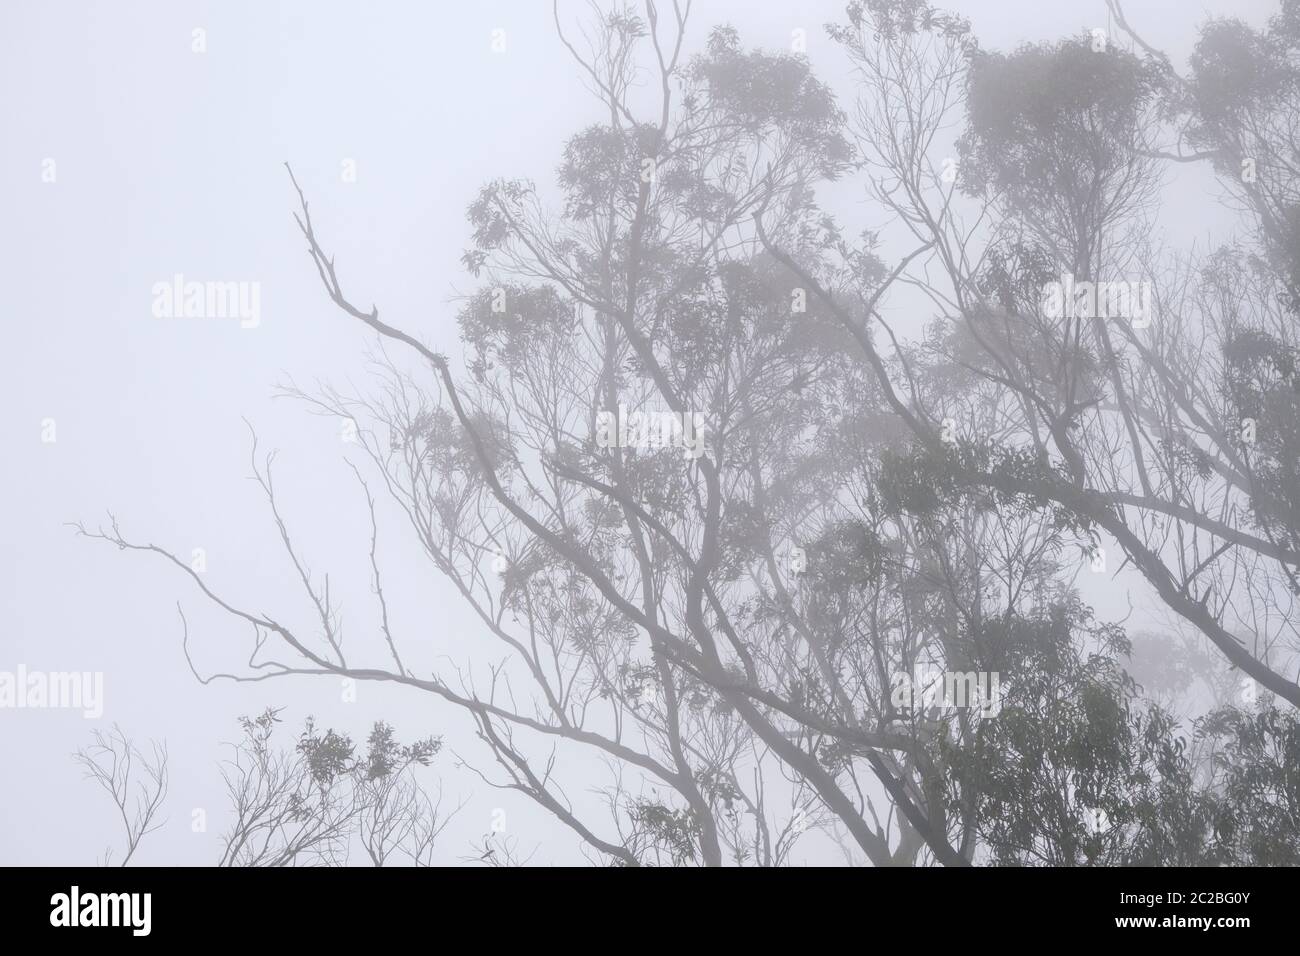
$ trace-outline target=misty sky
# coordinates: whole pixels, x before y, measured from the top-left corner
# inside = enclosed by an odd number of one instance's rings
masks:
[[[207,670],[236,669],[246,655],[248,633],[203,605],[192,586],[160,561],[75,537],[65,521],[101,522],[112,509],[127,536],[185,553],[204,548],[210,582],[252,609],[308,621],[310,612],[250,473],[248,419],[267,450],[274,446],[285,517],[315,572],[328,572],[358,648],[374,637],[366,551],[369,526],[335,421],[271,396],[277,383],[323,381],[365,392],[375,338],[328,303],[291,217],[296,201],[282,164],[291,161],[351,297],[456,357],[455,300],[475,286],[458,261],[470,235],[463,213],[481,183],[498,175],[550,180],[566,137],[602,116],[554,34],[549,3],[138,2],[109,4],[7,0],[0,8],[0,236],[8,346],[1,378],[5,544],[0,555],[0,669],[103,671],[105,712],[99,723],[67,710],[0,710],[0,864],[88,864],[119,838],[110,803],[81,777],[69,754],[114,721],[140,742],[165,737],[173,757],[167,827],[142,845],[140,863],[199,863],[215,861],[221,825],[220,741],[235,739],[238,715],[284,705],[287,737],[307,714],[357,735],[382,716],[406,738],[441,733],[447,745],[425,779],[443,781],[444,806],[467,805],[443,838],[441,862],[457,862],[489,828],[493,808],[506,809],[509,832],[538,863],[580,862],[576,837],[523,798],[495,792],[456,762],[490,765],[464,714],[414,691],[363,684],[357,703],[344,703],[334,679],[199,686],[181,655],[178,598],[186,609],[198,665]],[[405,542],[391,512],[386,586],[405,632],[428,635],[430,656],[472,661],[486,642],[455,594]],[[720,22],[736,25],[745,45],[788,49],[793,28],[806,28],[813,68],[848,102],[847,60],[825,37],[821,25],[842,16],[843,4],[703,0],[692,11],[691,50]],[[1108,24],[1104,1],[983,0],[946,5],[970,18],[984,48],[1004,49]],[[151,313],[151,288],[179,273],[191,279],[260,282],[260,325],[245,329],[235,319],[156,319]],[[1130,21],[1181,66],[1206,16],[1233,14],[1260,24],[1275,6],[1262,0],[1129,0]],[[1226,222],[1196,169],[1170,185],[1199,201],[1167,204],[1166,236],[1173,245],[1222,239]],[[872,223],[859,188],[827,207],[852,222]],[[1122,613],[1131,595],[1122,579],[1089,596],[1100,607]],[[835,861],[809,840],[793,862]],[[209,810],[208,833],[191,833],[191,809]],[[206,29],[207,53],[191,52],[193,29]],[[592,787],[605,783],[602,766],[589,754]],[[506,52],[491,51],[492,30],[505,30]],[[340,179],[344,160],[356,161],[357,182]],[[45,419],[56,421],[57,441],[41,442]],[[56,182],[41,182],[47,159],[55,160]],[[572,21],[585,7],[561,4]]]

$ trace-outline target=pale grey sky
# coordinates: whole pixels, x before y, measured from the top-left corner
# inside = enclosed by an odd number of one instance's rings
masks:
[[[7,0],[0,8],[0,245],[8,346],[0,376],[5,544],[0,553],[0,667],[104,672],[105,716],[97,723],[62,710],[0,710],[0,864],[90,864],[118,835],[109,805],[81,776],[68,755],[113,720],[137,738],[166,737],[173,756],[169,822],[139,853],[141,863],[197,863],[215,860],[220,817],[219,741],[233,739],[237,715],[286,704],[287,732],[307,714],[362,736],[369,721],[384,716],[407,737],[441,732],[450,748],[434,763],[449,802],[470,801],[442,843],[445,862],[455,862],[489,827],[493,808],[507,809],[510,832],[542,862],[579,862],[573,836],[519,797],[496,794],[455,764],[451,749],[486,760],[463,715],[416,693],[363,685],[357,704],[344,704],[334,681],[198,686],[184,666],[175,600],[184,600],[201,663],[220,667],[223,641],[239,654],[247,636],[201,606],[185,582],[154,560],[75,538],[64,521],[98,522],[112,508],[127,534],[178,550],[206,549],[210,579],[251,607],[308,613],[298,590],[283,598],[290,572],[249,472],[245,417],[256,425],[265,447],[278,447],[286,516],[318,571],[330,570],[360,628],[372,610],[362,549],[369,527],[342,457],[337,425],[270,396],[278,381],[365,383],[363,351],[374,339],[328,304],[290,216],[295,200],[281,163],[292,162],[348,288],[361,303],[376,302],[392,322],[457,356],[452,297],[473,287],[458,261],[469,235],[463,212],[480,184],[495,175],[550,179],[567,135],[601,117],[551,28],[550,3],[173,2],[89,3]],[[698,48],[712,25],[731,21],[747,46],[788,47],[792,28],[805,28],[815,70],[847,98],[847,64],[820,27],[842,15],[843,4],[704,0],[695,4],[691,42]],[[980,0],[949,5],[970,18],[985,48],[1004,48],[1107,24],[1104,1]],[[480,634],[450,589],[414,557],[389,569],[398,614],[444,654],[472,659]],[[244,330],[236,320],[158,320],[150,313],[152,285],[175,275],[261,283],[261,325]],[[1131,21],[1181,63],[1204,16],[1231,13],[1259,23],[1274,6],[1261,0],[1131,0]],[[1184,208],[1165,224],[1174,240],[1208,236],[1216,226],[1201,210]],[[209,833],[191,833],[190,810],[210,809]],[[194,28],[206,29],[207,53],[190,50]],[[505,29],[507,52],[491,52],[492,30]],[[40,441],[44,419],[56,420],[57,442]],[[345,159],[356,160],[357,182],[340,181]],[[41,181],[50,158],[57,180]]]

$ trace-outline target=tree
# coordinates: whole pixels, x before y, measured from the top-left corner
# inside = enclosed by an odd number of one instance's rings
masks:
[[[904,404],[884,362],[866,336],[859,339],[891,402],[910,427],[918,453],[962,468],[961,481],[1005,494],[1034,497],[1096,542],[1102,533],[1111,537],[1168,608],[1205,634],[1234,666],[1291,704],[1300,703],[1300,687],[1284,673],[1295,650],[1290,622],[1262,592],[1293,589],[1294,552],[1252,514],[1254,462],[1246,427],[1223,396],[1224,369],[1202,345],[1207,339],[1230,361],[1235,335],[1215,313],[1215,272],[1173,262],[1159,274],[1157,250],[1137,242],[1157,154],[1148,123],[1156,83],[1131,55],[1110,47],[1091,52],[1081,40],[989,58],[950,25],[904,30],[881,29],[880,22],[913,5],[878,3],[850,6],[852,28],[837,32],[865,77],[858,142],[884,172],[873,180],[873,188],[925,244],[926,257],[946,273],[945,289],[926,288],[946,314],[922,353],[901,368],[915,407]],[[958,144],[971,177],[945,187],[915,144],[934,140],[956,98],[899,120],[905,128],[882,146],[876,137],[899,77],[951,89],[961,56],[966,58],[967,129]],[[1002,428],[989,459],[964,460],[941,441],[940,422],[924,401],[922,373],[964,368],[998,403]],[[1152,302],[1134,308],[1084,297],[1055,310],[1044,290],[1056,275],[1089,291],[1140,265]],[[979,248],[977,230],[965,230],[951,203],[958,184],[981,200],[978,218],[997,221]],[[1019,90],[1004,117],[989,105]],[[1249,323],[1271,325],[1274,315],[1250,315]],[[835,290],[819,288],[822,299],[833,302]],[[1247,568],[1254,583],[1239,584]]]
[[[320,731],[310,716],[292,751],[277,750],[273,737],[281,709],[268,708],[255,718],[241,717],[242,739],[230,745],[233,754],[221,767],[232,823],[222,837],[222,851],[216,865],[266,867],[346,864],[354,843],[359,844],[371,864],[378,867],[397,857],[417,866],[432,866],[434,843],[455,814],[440,814],[441,796],[432,801],[413,775],[414,768],[428,766],[441,747],[441,739],[429,737],[406,746],[398,743],[390,726],[378,721],[369,734],[365,751],[360,753],[350,736],[330,729]],[[112,797],[127,831],[127,850],[119,866],[126,866],[143,838],[164,825],[158,817],[167,795],[167,752],[165,744],[154,743],[152,759],[146,759],[117,727],[111,737],[95,732],[95,746],[78,752],[75,758]],[[132,779],[137,765],[144,766],[146,781]],[[132,802],[132,783],[140,791]],[[103,857],[107,866],[113,851]]]
[[[73,758],[83,768],[84,776],[99,785],[110,796],[125,831],[125,848],[118,866],[125,867],[130,861],[143,838],[163,825],[165,821],[157,818],[168,791],[168,756],[165,743],[153,742],[149,756],[139,750],[118,726],[114,725],[112,733],[93,732],[94,744],[77,751]],[[111,846],[103,853],[102,866],[111,865],[113,850]]]
[[[376,722],[361,754],[350,737],[332,730],[319,731],[310,717],[292,752],[276,751],[272,739],[279,712],[270,708],[255,718],[240,718],[244,735],[222,771],[235,822],[224,836],[220,866],[249,866],[336,865],[346,861],[354,834],[373,866],[382,866],[395,854],[404,854],[416,865],[428,865],[435,838],[446,824],[408,771],[415,766],[427,766],[442,744],[433,737],[405,746],[396,743],[391,726]]]
[[[713,29],[701,54],[683,56],[689,4],[602,13],[581,52],[556,14],[557,33],[600,104],[600,119],[568,140],[553,191],[522,178],[488,183],[470,205],[466,269],[482,283],[458,312],[464,370],[346,290],[296,176],[297,223],[325,292],[345,317],[376,331],[385,347],[376,395],[284,389],[311,411],[358,422],[360,502],[368,514],[377,641],[344,651],[338,612],[295,545],[272,478],[273,455],[251,458],[295,579],[317,612],[305,626],[243,609],[160,545],[135,543],[112,524],[87,534],[171,560],[214,606],[253,632],[248,669],[225,680],[320,673],[416,687],[466,714],[498,769],[484,781],[523,793],[568,826],[599,861],[614,864],[782,864],[811,829],[840,842],[848,861],[893,864],[1172,862],[1200,858],[1211,843],[1231,859],[1284,860],[1287,851],[1231,836],[1255,826],[1221,798],[1253,774],[1288,773],[1287,718],[1267,704],[1256,718],[1232,709],[1198,731],[1239,760],[1227,775],[1187,749],[1191,727],[1145,701],[1124,668],[1129,643],[1118,626],[1097,621],[1072,584],[1083,557],[1105,567],[1104,547],[1116,547],[1165,605],[1268,693],[1296,705],[1292,612],[1291,440],[1282,428],[1291,373],[1271,266],[1249,272],[1250,296],[1231,295],[1230,253],[1201,263],[1160,256],[1144,239],[1168,155],[1158,137],[1187,110],[1164,62],[1077,38],[998,55],[981,51],[966,22],[914,0],[856,2],[830,34],[847,53],[861,92],[847,115],[802,56],[745,50],[735,29]],[[505,656],[487,672],[432,670],[389,614],[373,485],[382,489],[435,569],[455,587]],[[850,237],[817,203],[817,184],[854,176],[915,247],[893,267],[881,260],[878,233]],[[897,695],[922,668],[946,675],[1008,675],[1012,693],[956,706]],[[598,821],[566,796],[564,748],[609,760],[608,820]],[[920,291],[938,314],[919,341],[901,337],[885,318],[885,302],[905,288]],[[1236,426],[1245,409],[1274,429],[1255,451]],[[964,130],[942,164],[941,137],[964,106]],[[488,837],[479,858],[514,859],[514,848]],[[1110,290],[1136,268],[1148,291]],[[634,95],[647,62],[655,103]],[[1043,289],[1065,275],[1070,284],[1053,305]],[[1245,330],[1278,336],[1252,352]]]

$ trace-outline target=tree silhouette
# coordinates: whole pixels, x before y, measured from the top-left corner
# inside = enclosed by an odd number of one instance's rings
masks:
[[[86,533],[168,558],[220,609],[253,631],[251,666],[232,680],[321,673],[415,687],[468,714],[495,767],[483,780],[524,794],[570,828],[599,862],[780,865],[808,830],[838,841],[850,861],[886,864],[1287,862],[1300,836],[1264,836],[1275,812],[1239,795],[1263,783],[1295,821],[1295,729],[1296,681],[1296,453],[1286,187],[1290,143],[1230,117],[1247,101],[1290,117],[1292,3],[1262,36],[1211,23],[1185,81],[1114,12],[1140,53],[1080,37],[1001,54],[981,50],[966,22],[915,0],[868,0],[828,30],[852,66],[858,97],[844,110],[802,55],[747,50],[733,28],[714,28],[699,54],[684,56],[689,6],[621,8],[599,16],[580,51],[556,14],[557,33],[600,106],[599,118],[566,142],[553,188],[521,178],[488,182],[470,204],[465,269],[481,283],[457,314],[465,360],[458,364],[347,290],[293,170],[297,223],[325,292],[343,315],[376,331],[385,347],[379,384],[370,396],[285,389],[312,411],[359,422],[356,476],[373,526],[369,550],[380,640],[345,654],[330,592],[313,584],[254,438],[253,471],[317,620],[299,625],[241,608],[160,546],[132,542],[116,526]],[[1259,709],[1227,706],[1187,722],[1149,701],[1127,673],[1128,637],[1082,603],[1074,576],[1113,551],[1109,572],[1142,579],[1153,597],[1264,693]],[[483,677],[468,666],[433,669],[388,613],[373,485],[397,507],[432,566],[454,586],[504,657]],[[1265,198],[1247,191],[1260,243],[1191,260],[1149,240],[1167,165],[1199,159],[1167,144],[1169,136],[1206,149],[1223,177],[1247,135],[1267,145]],[[862,188],[912,250],[891,265],[876,232],[851,237],[818,202],[817,186],[844,179]],[[1004,675],[1011,689],[987,708],[895,700],[900,678],[931,667],[947,675]],[[594,819],[567,797],[564,749],[608,762],[608,819]],[[911,292],[933,307],[922,335],[906,336],[889,323],[887,304]],[[1268,79],[1242,77],[1230,51],[1249,40],[1270,54]],[[1089,290],[1088,308],[1050,308],[1043,290],[1063,277]],[[1139,298],[1099,299],[1093,284],[1145,282]],[[332,747],[314,750],[333,780]]]

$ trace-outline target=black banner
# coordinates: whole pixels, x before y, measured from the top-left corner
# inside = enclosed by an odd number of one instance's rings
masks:
[[[1143,946],[1169,940],[1181,945],[1193,934],[1227,944],[1263,932],[1270,937],[1294,925],[1294,873],[1283,870],[793,869],[767,872],[547,869],[325,869],[275,870],[38,868],[0,870],[0,917],[8,941],[44,936],[51,941],[75,932],[82,944],[98,937],[122,941],[300,943],[373,942],[390,933],[480,933],[495,946],[511,934],[541,945],[559,920],[588,929],[667,929],[685,918],[703,935],[727,937],[807,931],[845,933],[892,925],[894,934],[935,934],[972,943],[990,940],[989,933],[1041,932],[1053,940],[1131,939]]]

